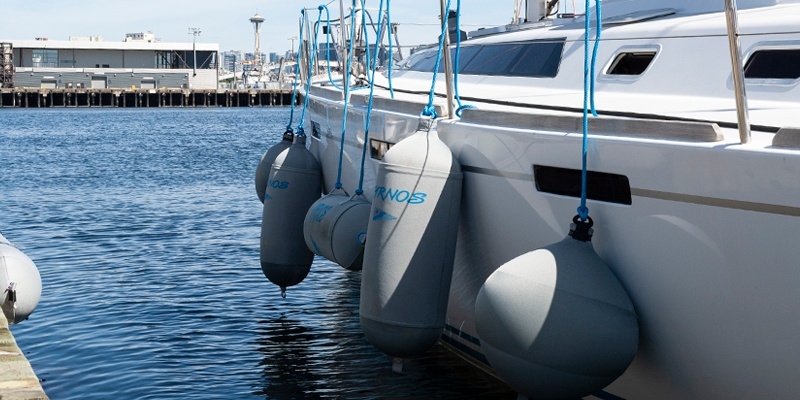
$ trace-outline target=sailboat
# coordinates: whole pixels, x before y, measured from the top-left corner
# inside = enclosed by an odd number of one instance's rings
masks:
[[[308,88],[307,148],[321,164],[323,193],[361,188],[372,206],[366,234],[362,276],[361,322],[370,341],[397,360],[422,352],[433,340],[501,379],[527,398],[673,399],[796,398],[800,393],[800,114],[800,0],[608,0],[574,12],[559,12],[559,2],[528,0],[525,14],[509,25],[462,33],[450,17],[435,45],[371,74],[369,63],[314,82]],[[344,10],[340,29],[346,33],[364,29]],[[354,52],[347,37],[337,45],[344,61]],[[445,4],[426,11],[446,16]],[[458,6],[450,16],[472,11]]]

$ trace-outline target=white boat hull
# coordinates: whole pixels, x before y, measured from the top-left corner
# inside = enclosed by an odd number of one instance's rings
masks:
[[[590,170],[628,176],[633,204],[625,205],[588,201],[595,224],[594,248],[612,269],[627,290],[639,315],[641,338],[639,352],[629,370],[606,390],[622,398],[785,398],[800,393],[800,350],[796,338],[800,336],[800,246],[796,246],[800,224],[800,207],[784,199],[800,199],[800,154],[793,151],[762,149],[757,146],[692,143],[647,139],[631,140],[593,135],[590,139]],[[484,281],[495,269],[517,256],[565,238],[579,199],[536,191],[532,165],[580,169],[581,136],[554,132],[536,132],[517,129],[442,121],[437,130],[462,164],[464,175],[461,221],[444,341],[477,364],[484,363],[474,322],[474,300]],[[340,127],[312,138],[311,150],[322,162],[326,189],[332,189],[338,168],[342,103],[315,98],[316,109],[330,109],[327,114],[312,113],[310,120],[322,126]],[[345,189],[352,191],[357,183],[363,142],[363,109],[354,108],[348,116],[353,125],[346,138],[342,177]],[[371,138],[392,143],[413,132],[417,117],[374,110]],[[377,161],[368,157],[365,188],[372,187]]]
[[[778,127],[800,126],[797,84],[752,79],[749,84],[759,106],[752,106],[757,124],[774,127],[754,133],[750,142],[742,144],[732,122],[736,121],[729,64],[722,72],[694,66],[700,78],[678,73],[690,96],[679,93],[657,99],[672,83],[652,77],[648,78],[609,77],[598,79],[598,96],[621,111],[600,116],[588,137],[588,171],[626,178],[609,184],[612,192],[629,192],[629,201],[587,201],[594,224],[593,248],[623,284],[638,314],[640,337],[637,356],[624,374],[595,397],[637,399],[799,398],[800,394],[800,200],[800,145],[778,146],[772,142]],[[435,128],[461,164],[464,173],[459,231],[446,325],[441,341],[476,365],[490,371],[475,325],[475,299],[485,280],[500,266],[519,255],[565,239],[579,203],[578,197],[545,190],[534,172],[538,167],[580,171],[582,142],[578,92],[558,88],[558,81],[499,77],[493,87],[483,75],[462,78],[463,88],[480,101],[482,86],[494,90],[478,112],[465,111],[464,119],[440,119]],[[421,84],[390,100],[386,90],[376,91],[381,102],[372,109],[364,184],[365,194],[371,199],[380,150],[413,133],[426,99]],[[317,87],[311,90],[310,114],[311,150],[322,163],[325,191],[332,190],[339,169],[344,101],[339,91]],[[357,185],[364,142],[365,95],[360,92],[350,99],[341,172],[345,190],[352,193]],[[700,31],[692,43],[676,32],[661,39],[637,37],[635,27],[628,29],[639,39],[609,46],[663,50],[660,46],[689,49],[691,44],[708,48],[706,58],[727,61],[724,35]],[[796,34],[743,37],[745,49],[797,38]],[[768,13],[750,12],[752,27],[768,26]],[[579,64],[564,59],[559,74],[579,75]],[[712,17],[702,13],[689,19],[695,24],[724,20],[717,13]],[[711,81],[707,99],[688,100],[703,92],[699,85]],[[797,15],[797,5],[777,10],[776,15]],[[658,105],[662,118],[646,114],[650,103]],[[537,86],[515,96],[522,82],[532,82]],[[407,72],[405,86],[411,88],[419,73]],[[556,107],[535,107],[539,98],[552,101]],[[566,54],[583,48],[569,39]],[[631,87],[638,78],[644,89],[642,94]],[[669,62],[679,71],[683,66],[679,57]],[[668,21],[655,25],[660,33],[670,26]],[[716,33],[722,24],[709,23]],[[599,59],[614,58],[610,51]]]

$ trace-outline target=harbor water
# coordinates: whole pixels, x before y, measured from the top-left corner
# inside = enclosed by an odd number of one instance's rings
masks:
[[[30,319],[11,329],[51,399],[167,399],[466,398],[516,398],[511,389],[438,346],[422,357],[407,360],[403,374],[392,373],[390,360],[371,346],[361,332],[358,321],[360,275],[318,258],[306,280],[281,298],[279,288],[268,282],[261,272],[258,255],[261,209],[253,185],[253,175],[261,153],[279,138],[289,119],[289,107],[267,108],[129,109],[3,109],[0,115],[0,231],[37,263],[43,282],[42,300]]]

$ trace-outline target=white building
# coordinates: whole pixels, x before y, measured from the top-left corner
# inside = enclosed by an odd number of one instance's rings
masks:
[[[10,43],[15,70],[14,87],[49,88],[131,88],[140,89],[173,88],[216,89],[218,80],[219,45],[208,43],[166,43],[157,41],[152,32],[127,34],[124,42],[104,42],[100,36],[84,37],[71,37],[69,41],[55,41],[40,38],[36,40],[0,40],[0,43]]]

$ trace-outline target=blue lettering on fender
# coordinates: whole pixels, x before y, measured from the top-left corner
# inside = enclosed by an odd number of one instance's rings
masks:
[[[378,208],[374,208],[372,220],[375,221],[392,221],[397,219],[398,218]]]
[[[321,222],[329,210],[333,208],[332,206],[322,203],[320,203],[312,209],[312,217],[315,222]]]
[[[387,188],[382,186],[375,187],[375,197],[385,201],[389,200],[401,203],[406,203],[413,205],[424,203],[427,196],[427,194],[423,192],[412,192],[407,190],[391,188]]]
[[[286,189],[290,186],[288,181],[282,181],[275,179],[268,181],[268,186],[273,188],[276,189]]]

